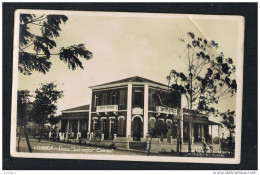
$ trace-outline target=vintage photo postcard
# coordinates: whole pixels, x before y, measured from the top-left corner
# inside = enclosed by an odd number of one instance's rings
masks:
[[[67,11],[35,10],[16,10],[15,17],[14,45],[13,58],[13,78],[11,132],[11,157],[104,160],[177,162],[236,164],[240,163],[241,141],[243,62],[244,38],[244,18],[239,16],[176,14]]]

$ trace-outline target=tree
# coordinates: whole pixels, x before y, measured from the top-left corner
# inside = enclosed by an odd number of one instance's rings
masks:
[[[236,81],[237,80],[233,79],[235,71],[235,67],[231,58],[225,58],[223,53],[217,53],[218,45],[214,40],[210,41],[195,36],[193,33],[189,32],[187,41],[180,39],[181,44],[184,50],[185,56],[183,60],[187,66],[185,72],[178,72],[173,69],[167,77],[172,90],[186,97],[188,110],[189,110],[189,117],[188,121],[189,125],[188,129],[189,133],[189,143],[188,150],[191,151],[191,124],[197,113],[201,112],[205,114],[211,113],[215,113],[216,111],[212,104],[218,104],[218,102],[224,99],[232,97],[236,92],[237,86]]]
[[[42,134],[43,134],[44,130],[44,125],[45,125],[48,118],[48,116],[54,115],[56,113],[57,107],[57,100],[63,97],[63,91],[60,91],[56,89],[57,87],[57,85],[52,82],[53,83],[41,84],[41,87],[35,91],[35,99],[33,103],[34,120],[40,127],[41,125],[42,130],[40,134],[39,141],[40,142]]]
[[[54,135],[52,135],[52,137],[56,137],[58,134],[57,130],[57,126],[56,126],[59,122],[61,119],[61,115],[57,116],[52,115],[47,119],[48,121],[51,125],[52,127],[54,124],[53,133],[54,131]]]
[[[222,118],[223,119],[221,123],[222,123],[222,126],[226,127],[228,129],[229,133],[229,145],[231,149],[234,138],[232,135],[235,133],[235,126],[236,128],[235,121],[235,111],[226,110],[228,111],[225,112],[220,114],[220,115]]]
[[[46,15],[24,14],[20,14],[19,42],[19,58],[18,69],[21,73],[29,75],[34,71],[40,72],[44,74],[50,70],[52,64],[50,58],[55,55],[60,57],[58,58],[68,64],[68,68],[73,70],[79,67],[83,69],[83,66],[79,58],[80,57],[88,60],[92,58],[92,53],[86,49],[84,44],[76,44],[69,46],[60,48],[60,50],[56,53],[49,52],[56,47],[56,43],[54,39],[60,37],[61,26],[62,22],[64,25],[68,19],[68,17],[63,15]]]
[[[29,91],[27,90],[20,90],[19,92],[18,90],[17,107],[17,126],[19,126],[19,130],[18,147],[18,153],[20,150],[20,142],[21,138],[22,128],[24,128],[24,132],[26,137],[26,141],[28,148],[29,152],[32,152],[32,149],[29,140],[27,132],[26,126],[31,117],[31,111],[32,111],[30,99],[31,96]]]
[[[158,122],[156,122],[154,127],[149,130],[148,132],[148,136],[150,136],[150,138],[148,150],[147,155],[148,156],[150,155],[151,145],[152,139],[159,136],[160,138],[162,134],[166,134],[168,131],[168,127],[166,123]]]
[[[59,122],[61,119],[61,115],[57,116],[51,115],[48,119],[48,120],[50,124],[55,126],[56,128],[56,126]]]

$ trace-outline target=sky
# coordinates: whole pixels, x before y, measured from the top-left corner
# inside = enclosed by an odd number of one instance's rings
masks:
[[[68,69],[66,64],[60,61],[57,55],[50,58],[53,64],[49,72],[45,74],[34,72],[30,76],[19,73],[18,78],[18,89],[27,89],[32,92],[39,87],[39,83],[57,82],[59,90],[64,90],[64,97],[58,100],[58,114],[62,110],[78,106],[85,105],[90,103],[90,86],[101,84],[133,76],[139,76],[163,83],[167,84],[166,77],[172,68],[178,71],[184,71],[186,65],[182,58],[185,56],[179,38],[187,39],[187,32],[192,32],[196,35],[210,40],[214,40],[219,44],[219,48],[216,52],[223,52],[226,57],[233,58],[235,67],[237,67],[238,51],[239,26],[237,18],[224,17],[222,18],[217,17],[184,15],[148,15],[150,14],[137,15],[124,13],[124,16],[120,13],[106,15],[98,12],[81,14],[63,13],[69,18],[65,25],[61,25],[60,37],[55,39],[58,46],[50,51],[56,54],[59,48],[81,43],[85,44],[86,48],[94,54],[92,60],[82,60],[84,70],[79,68],[73,71]],[[223,101],[217,105],[222,112],[228,109],[236,110],[236,98],[234,97]],[[30,28],[37,32],[38,28]]]

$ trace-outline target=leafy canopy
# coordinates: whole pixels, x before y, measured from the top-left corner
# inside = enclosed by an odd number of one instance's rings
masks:
[[[236,128],[235,121],[235,111],[226,110],[228,111],[225,112],[220,114],[220,115],[222,118],[223,119],[221,123],[222,123],[223,126],[227,128],[230,132],[231,133],[235,133],[235,126]]]
[[[92,53],[86,49],[84,44],[75,44],[67,47],[63,47],[56,53],[51,53],[51,50],[57,46],[54,39],[60,36],[61,26],[63,24],[65,24],[68,19],[67,16],[61,15],[45,15],[25,14],[21,14],[20,17],[19,43],[19,58],[18,69],[21,73],[29,75],[34,71],[40,72],[44,74],[50,70],[52,64],[50,59],[51,55],[57,55],[61,61],[64,61],[68,66],[68,68],[73,70],[79,67],[83,69],[82,63],[79,58],[82,58],[88,60],[92,58]]]
[[[60,91],[56,89],[57,87],[57,85],[52,82],[52,83],[43,84],[42,83],[40,88],[36,89],[35,94],[35,99],[33,103],[34,109],[34,121],[38,123],[39,124],[45,124],[45,123],[49,116],[53,115],[56,113],[57,107],[57,100],[63,97],[63,91]]]
[[[154,127],[150,128],[150,130],[148,132],[149,136],[153,138],[159,136],[168,132],[168,127],[166,123],[160,122],[156,122]]]
[[[198,111],[211,112],[215,112],[214,108],[209,105],[213,104],[217,104],[221,100],[231,97],[236,93],[237,88],[237,84],[235,78],[234,80],[235,67],[231,58],[225,58],[223,52],[217,53],[218,45],[215,41],[209,41],[205,39],[199,37],[195,37],[194,33],[189,32],[187,41],[180,39],[181,44],[183,48],[186,57],[182,59],[186,64],[186,72],[179,72],[174,69],[170,71],[170,74],[166,77],[172,90],[186,97],[189,109],[195,109],[192,107],[197,107]]]
[[[31,118],[32,116],[32,104],[30,100],[30,98],[31,96],[29,91],[27,90],[20,90],[18,91],[17,104],[17,124],[20,126],[25,126]]]
[[[48,120],[51,125],[55,125],[58,124],[61,119],[61,115],[57,116],[51,115],[48,119]]]

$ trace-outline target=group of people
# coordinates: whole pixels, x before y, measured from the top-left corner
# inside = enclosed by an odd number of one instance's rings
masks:
[[[86,132],[82,131],[81,133],[77,133],[75,134],[71,129],[71,131],[67,133],[68,132],[61,132],[61,130],[59,130],[59,135],[53,128],[49,134],[49,139],[56,140],[63,140],[63,141],[67,139],[77,139],[81,138],[80,139],[84,138],[90,140],[101,140],[102,138],[102,132],[99,131],[93,132],[94,131],[90,132]],[[68,137],[67,135],[68,133]]]

